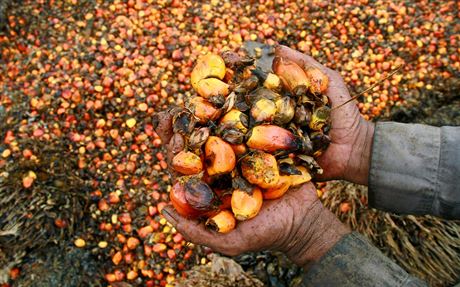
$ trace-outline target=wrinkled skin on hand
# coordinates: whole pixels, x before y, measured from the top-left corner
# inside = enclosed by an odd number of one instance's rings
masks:
[[[278,250],[283,252],[294,262],[300,266],[305,266],[319,259],[345,234],[350,231],[328,210],[324,208],[317,197],[315,187],[310,182],[302,186],[291,189],[281,199],[264,201],[262,209],[257,216],[252,219],[238,223],[237,228],[228,233],[222,234],[206,229],[203,223],[181,217],[172,206],[165,207],[162,212],[165,217],[187,240],[197,244],[208,246],[215,251],[231,256],[251,251],[268,250]]]
[[[323,206],[317,197],[315,187],[310,182],[299,187],[292,188],[282,197],[276,200],[265,200],[258,215],[253,219],[238,223],[236,229],[226,234],[222,234],[206,229],[203,223],[181,217],[172,206],[165,207],[162,212],[166,219],[188,240],[194,243],[207,246],[226,255],[235,255],[245,252],[263,250],[278,250],[284,252],[292,261],[301,266],[305,266],[319,259],[340,240],[342,236],[350,232],[334,215]],[[318,160],[325,172],[319,180],[338,179],[346,179],[359,183],[367,183],[371,142],[373,133],[373,125],[367,122],[361,117],[355,104],[351,103],[332,112],[331,144],[326,151]],[[323,66],[310,57],[283,46],[277,46],[276,54],[289,59],[302,66],[306,64],[317,67],[327,74],[330,80],[327,94],[332,103],[332,107],[337,106],[351,98],[342,79],[338,73]],[[173,134],[171,124],[173,111],[166,111],[158,114],[154,124],[157,132],[167,146],[168,164],[176,153],[183,149],[184,143],[182,136]]]

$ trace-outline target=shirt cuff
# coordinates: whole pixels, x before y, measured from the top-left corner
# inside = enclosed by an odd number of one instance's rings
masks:
[[[384,255],[364,237],[355,231],[346,235],[316,263],[307,271],[303,278],[303,286],[403,286],[427,286],[424,282],[410,275],[404,270]]]
[[[380,122],[376,124],[372,153],[369,180],[369,205],[376,208],[401,214],[435,214],[433,205],[436,195],[437,176],[440,159],[440,128],[416,124],[405,124],[390,122]]]

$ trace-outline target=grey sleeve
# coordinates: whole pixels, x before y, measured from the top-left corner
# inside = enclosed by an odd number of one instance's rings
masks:
[[[369,178],[369,205],[376,208],[402,214],[430,214],[450,219],[460,219],[460,127],[435,127],[417,124],[406,124],[391,122],[382,122],[376,124],[372,151],[371,166]]]
[[[347,287],[356,286],[389,286],[393,287],[402,286],[428,286],[424,282],[410,275],[399,266],[384,255],[365,238],[358,233],[354,232],[346,235],[315,264],[309,268],[303,278],[302,286],[343,286]]]

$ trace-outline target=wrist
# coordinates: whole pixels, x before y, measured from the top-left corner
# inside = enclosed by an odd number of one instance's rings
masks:
[[[300,219],[297,230],[294,231],[290,237],[288,243],[282,250],[293,262],[302,267],[306,267],[317,261],[327,253],[342,237],[350,232],[349,228],[339,221],[336,216],[323,206],[321,202],[318,199],[309,209],[306,215]]]
[[[375,124],[371,122],[365,120],[361,118],[361,123],[359,124],[363,127],[359,129],[353,145],[350,157],[348,161],[344,179],[351,182],[364,185],[368,185],[371,160],[372,146],[374,134]]]

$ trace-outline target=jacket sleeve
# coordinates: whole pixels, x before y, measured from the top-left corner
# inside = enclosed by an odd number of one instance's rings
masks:
[[[372,150],[371,166],[369,180],[369,205],[376,208],[402,214],[430,214],[450,219],[460,219],[460,127],[435,127],[417,124],[406,124],[391,122],[382,122],[376,124]]]
[[[356,231],[346,235],[316,263],[310,267],[303,277],[302,286],[342,286],[346,287],[357,286],[367,287],[368,286],[402,286],[406,287],[421,286],[428,286],[424,282],[410,275],[399,266],[384,255],[365,238]]]

